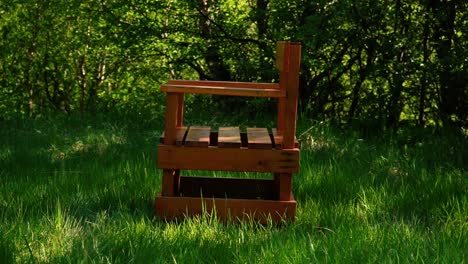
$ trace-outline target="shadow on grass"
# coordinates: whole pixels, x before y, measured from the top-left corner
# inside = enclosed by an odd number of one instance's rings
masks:
[[[14,253],[14,247],[9,240],[8,240],[3,236],[1,237],[0,238],[0,259],[2,262],[3,263],[14,263],[14,256],[13,251]]]

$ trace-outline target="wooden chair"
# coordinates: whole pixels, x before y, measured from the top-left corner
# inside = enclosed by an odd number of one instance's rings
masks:
[[[205,210],[210,213],[216,212],[219,219],[223,220],[248,218],[265,223],[270,217],[275,222],[294,219],[296,204],[292,192],[292,174],[298,172],[299,164],[299,149],[295,138],[301,47],[300,43],[278,42],[276,49],[276,66],[280,74],[280,83],[263,83],[172,80],[161,86],[161,91],[167,92],[166,103],[165,129],[158,147],[158,168],[163,169],[162,190],[155,202],[155,212],[158,217],[168,220],[173,220],[200,214]],[[247,128],[245,132],[240,132],[238,127],[222,127],[217,131],[211,131],[210,127],[200,126],[183,127],[184,93],[278,98],[277,127],[269,131],[265,128]],[[181,170],[205,170],[226,171],[269,172],[273,174],[273,179],[253,179],[198,177],[187,177],[179,175]]]

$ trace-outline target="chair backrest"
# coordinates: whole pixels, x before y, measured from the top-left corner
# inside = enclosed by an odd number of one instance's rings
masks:
[[[276,67],[279,72],[283,72],[284,71],[288,72],[295,69],[299,69],[300,64],[301,48],[301,43],[297,42],[278,41],[276,44]]]
[[[286,98],[281,98],[278,103],[278,122],[277,127],[279,133],[284,135],[284,148],[293,148],[295,143],[296,122],[297,110],[299,91],[298,92],[299,84],[299,78],[301,55],[301,44],[297,42],[291,42],[279,41],[276,46],[276,67],[280,73],[280,89],[285,90],[287,95]]]

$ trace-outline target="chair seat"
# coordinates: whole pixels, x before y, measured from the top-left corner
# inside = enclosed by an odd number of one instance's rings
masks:
[[[297,147],[293,149],[282,149],[282,136],[277,135],[276,129],[272,129],[273,133],[269,133],[267,128],[247,128],[245,132],[240,132],[239,127],[222,127],[217,131],[212,131],[210,127],[206,126],[193,126],[186,128],[178,128],[177,132],[176,145],[164,145],[164,134],[161,138],[161,143],[158,148],[158,167],[164,169],[207,170],[238,171],[263,172],[286,173],[297,173],[299,165],[299,150]]]
[[[176,139],[176,146],[193,147],[208,147],[231,148],[267,149],[282,149],[283,137],[274,127],[270,133],[267,128],[246,128],[245,132],[241,132],[240,127],[220,127],[218,131],[213,130],[208,126],[193,126],[189,127],[183,127],[177,128]],[[164,131],[160,139],[160,143],[164,143]],[[298,143],[296,139],[295,148],[298,148]]]

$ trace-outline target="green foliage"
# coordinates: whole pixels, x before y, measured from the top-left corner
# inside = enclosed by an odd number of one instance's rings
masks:
[[[122,113],[160,114],[163,110],[163,94],[158,92],[158,85],[170,79],[203,79],[270,82],[279,80],[274,68],[274,43],[279,40],[299,41],[303,44],[300,90],[300,106],[306,114],[318,119],[332,119],[337,122],[350,124],[357,119],[380,122],[385,127],[397,128],[401,122],[423,126],[466,125],[468,118],[467,79],[468,35],[466,22],[468,5],[465,1],[431,1],[427,2],[393,1],[313,1],[294,0],[222,1],[205,0],[193,1],[34,1],[10,0],[0,4],[0,112],[5,115],[15,113],[32,116],[53,111],[80,112],[116,111]],[[215,98],[216,102],[228,109],[239,107],[250,109],[263,105],[268,108],[271,102],[228,98]]]

